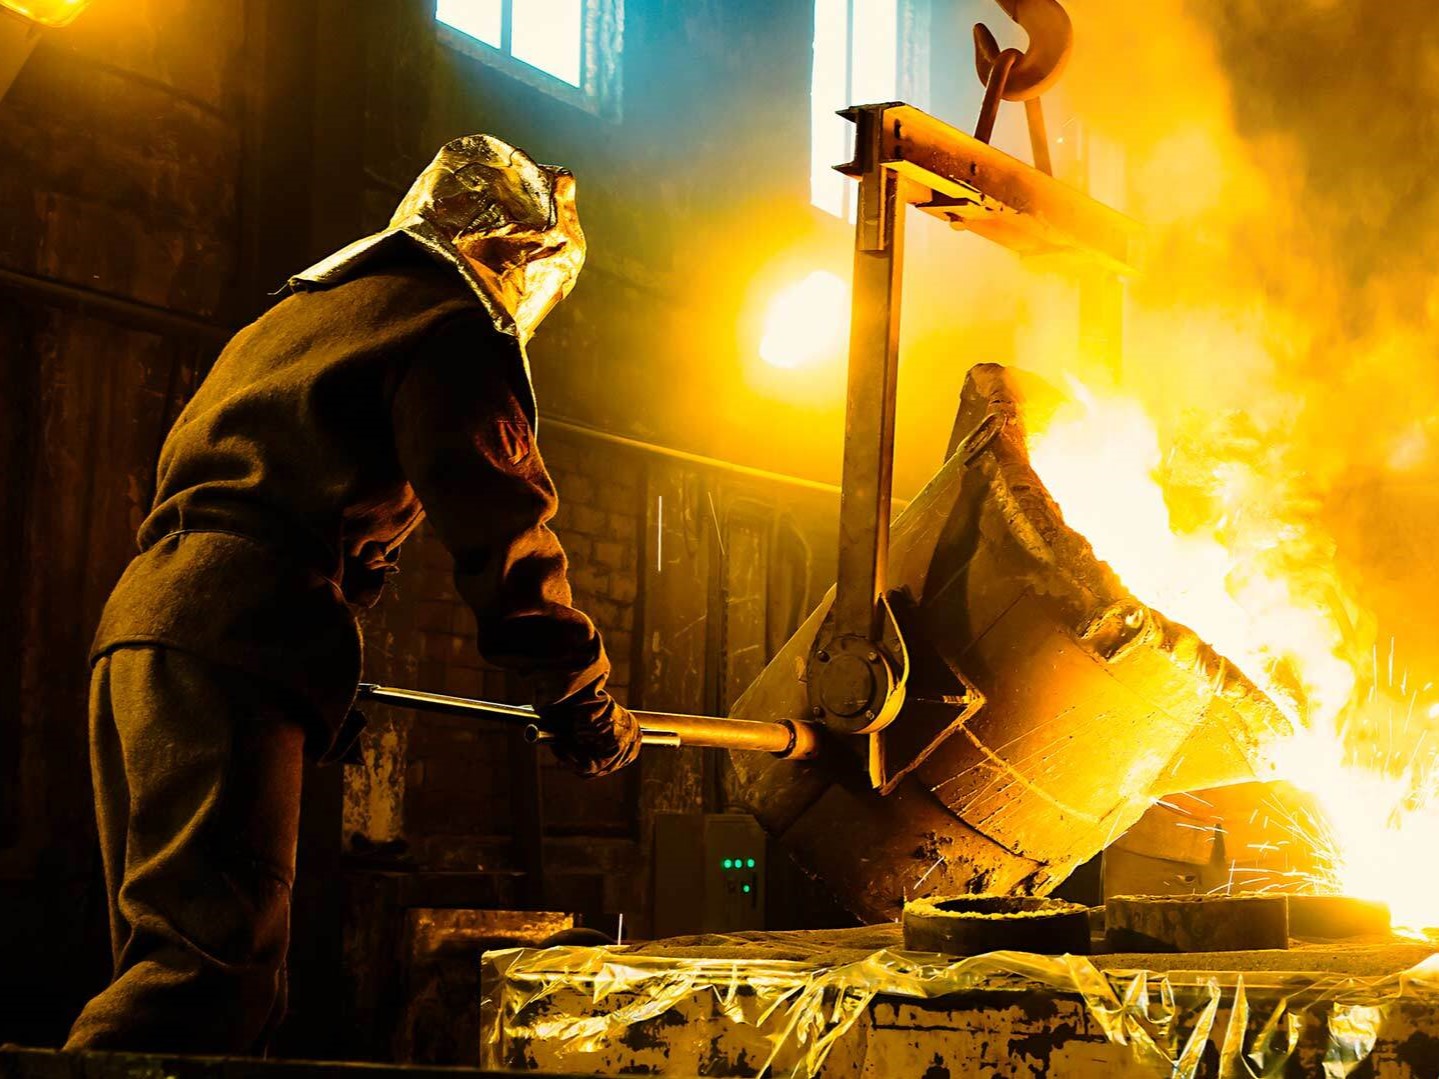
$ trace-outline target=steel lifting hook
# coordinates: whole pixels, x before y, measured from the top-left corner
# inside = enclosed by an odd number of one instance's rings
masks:
[[[1047,173],[1053,173],[1039,97],[1057,82],[1069,57],[1073,42],[1073,28],[1068,14],[1057,0],[997,0],[998,5],[1030,36],[1028,50],[1000,49],[992,32],[982,23],[974,26],[976,66],[980,79],[986,88],[974,136],[989,143],[1001,100],[1024,101],[1036,167]]]

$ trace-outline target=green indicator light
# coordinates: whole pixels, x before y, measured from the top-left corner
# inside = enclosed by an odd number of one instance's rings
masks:
[[[744,884],[742,889],[745,894],[749,894],[752,890],[752,886],[748,884]]]
[[[722,864],[724,869],[731,869],[734,865],[733,861],[728,858],[724,859]]]
[[[747,867],[751,869],[756,867],[756,860],[753,858],[749,858],[746,863]]]

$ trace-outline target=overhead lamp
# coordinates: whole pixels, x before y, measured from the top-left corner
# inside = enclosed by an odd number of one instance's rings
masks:
[[[91,0],[0,0],[0,99],[4,96],[44,30],[63,27],[72,22],[89,4]]]

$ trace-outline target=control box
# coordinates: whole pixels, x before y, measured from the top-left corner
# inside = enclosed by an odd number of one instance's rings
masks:
[[[706,932],[724,932],[764,928],[766,856],[764,832],[750,815],[739,813],[718,814],[666,814],[655,817],[654,858],[654,935],[664,937]]]

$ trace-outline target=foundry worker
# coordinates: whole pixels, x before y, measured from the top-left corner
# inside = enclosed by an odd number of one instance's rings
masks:
[[[488,136],[469,136],[446,144],[408,192],[386,230],[353,244],[289,281],[291,295],[232,339],[170,433],[160,455],[154,505],[139,534],[139,550],[105,607],[92,653],[91,758],[115,960],[114,980],[77,1018],[67,1047],[226,1053],[259,1050],[284,1009],[284,973],[304,752],[334,760],[354,738],[352,703],[361,671],[361,641],[353,609],[376,603],[403,541],[426,515],[454,558],[456,586],[478,620],[478,647],[485,660],[528,677],[542,723],[556,732],[556,754],[583,775],[604,775],[636,759],[638,724],[604,689],[610,668],[596,628],[571,602],[564,552],[549,527],[557,497],[539,453],[525,344],[548,311],[570,291],[585,256],[571,176]]]

